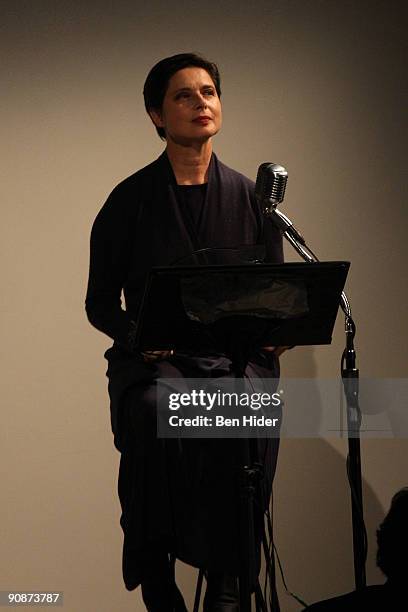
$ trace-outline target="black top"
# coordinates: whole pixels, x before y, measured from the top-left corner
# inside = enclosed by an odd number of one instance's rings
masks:
[[[191,223],[191,231],[197,233],[199,227],[204,205],[207,188],[207,183],[203,184],[191,185],[177,185],[176,190],[177,198],[184,211],[186,220]]]

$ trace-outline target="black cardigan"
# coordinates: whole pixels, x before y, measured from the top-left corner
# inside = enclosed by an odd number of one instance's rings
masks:
[[[254,183],[239,173],[227,167],[213,154],[210,162],[207,192],[199,227],[195,230],[176,198],[176,181],[165,151],[157,160],[124,180],[113,190],[93,223],[91,236],[89,280],[86,298],[86,311],[91,324],[109,336],[123,349],[130,349],[128,338],[132,326],[131,322],[136,316],[146,276],[152,266],[167,265],[190,254],[197,249],[209,247],[218,248],[265,244],[267,261],[278,263],[283,261],[281,234],[269,223],[264,224],[264,218],[254,195]],[[121,294],[123,288],[126,310],[121,309]]]

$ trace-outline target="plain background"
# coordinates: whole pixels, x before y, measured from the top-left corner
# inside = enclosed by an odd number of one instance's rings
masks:
[[[0,590],[21,589],[64,590],[66,612],[102,612],[142,610],[139,591],[128,593],[122,585],[120,511],[116,490],[119,456],[112,444],[103,354],[111,341],[90,327],[84,313],[90,227],[113,185],[158,156],[163,147],[144,111],[141,92],[147,71],[161,58],[178,52],[197,51],[218,62],[222,75],[224,127],[213,143],[222,161],[254,179],[260,162],[271,161],[286,165],[290,175],[283,211],[292,217],[322,260],[348,259],[352,262],[347,287],[358,329],[356,344],[361,374],[370,377],[405,377],[407,372],[407,211],[402,188],[406,172],[404,102],[406,87],[403,45],[407,29],[404,2],[393,0],[258,0],[254,2],[219,0],[213,3],[178,2],[19,0],[1,3],[2,103],[5,113],[1,142],[3,149],[1,190],[2,318],[1,537]],[[350,505],[345,473],[346,441],[334,440],[282,440],[275,489],[276,540],[289,588],[309,602],[353,588]],[[368,582],[382,580],[374,561],[376,527],[387,511],[392,494],[407,483],[407,439],[363,440],[362,453],[366,521],[369,539]],[[282,371],[285,376],[337,377],[344,340],[343,321],[339,315],[332,346],[296,349],[282,358]],[[179,564],[179,582],[191,603],[196,572]],[[282,612],[296,611],[301,607],[285,594],[279,579]],[[287,249],[287,260],[297,260],[296,254]]]

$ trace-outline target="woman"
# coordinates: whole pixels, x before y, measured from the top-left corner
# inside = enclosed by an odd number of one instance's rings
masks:
[[[121,182],[113,191],[98,215],[92,228],[90,270],[86,304],[88,318],[94,326],[114,339],[114,345],[107,352],[111,414],[115,445],[121,453],[119,492],[122,509],[121,524],[124,532],[123,573],[126,587],[130,590],[141,584],[143,599],[149,611],[186,610],[181,595],[175,585],[168,553],[208,572],[204,609],[231,612],[239,609],[236,580],[239,536],[236,509],[238,494],[235,440],[158,440],[156,436],[156,379],[169,377],[214,378],[230,375],[230,360],[211,347],[205,347],[198,353],[157,351],[138,355],[134,345],[135,321],[146,276],[152,266],[170,265],[203,248],[219,249],[228,264],[228,247],[264,245],[268,262],[282,262],[282,235],[269,224],[263,224],[263,216],[255,199],[253,182],[222,164],[212,152],[212,139],[221,127],[220,77],[216,65],[194,54],[180,54],[163,60],[152,68],[145,82],[144,95],[146,109],[159,135],[166,143],[165,151],[157,160]],[[272,351],[258,351],[248,364],[247,374],[257,378],[278,376],[278,355]],[[276,459],[277,441],[272,441],[262,449],[266,470],[261,507],[267,508]],[[121,309],[121,291],[125,298],[126,310]]]

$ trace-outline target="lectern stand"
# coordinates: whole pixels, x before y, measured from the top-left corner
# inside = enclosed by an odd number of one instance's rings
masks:
[[[243,377],[252,349],[267,346],[279,346],[329,344],[349,266],[349,262],[324,262],[311,265],[302,263],[183,267],[177,268],[153,268],[147,281],[137,323],[136,346],[138,350],[209,351],[223,353],[231,359],[231,372],[238,386]],[[263,611],[268,610],[257,585],[254,539],[254,493],[259,475],[259,463],[256,456],[254,440],[241,440],[242,488],[240,515],[240,612],[251,612],[251,592],[257,591],[256,608]]]

